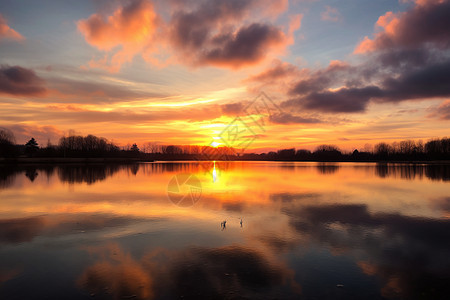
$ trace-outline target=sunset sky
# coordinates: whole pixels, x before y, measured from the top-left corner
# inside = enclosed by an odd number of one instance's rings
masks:
[[[245,108],[263,91],[281,108],[266,120],[263,132],[255,132],[258,136],[249,147],[253,152],[290,147],[312,149],[319,144],[335,144],[346,150],[363,149],[380,141],[391,142],[404,139],[424,139],[449,136],[450,118],[450,0],[349,0],[345,1],[315,0],[185,0],[122,1],[96,0],[63,1],[1,0],[0,8],[0,126],[14,132],[18,143],[23,143],[33,137],[43,146],[50,140],[53,144],[72,130],[81,135],[93,134],[104,137],[120,145],[135,143],[184,144],[207,145],[237,117],[246,115]]]

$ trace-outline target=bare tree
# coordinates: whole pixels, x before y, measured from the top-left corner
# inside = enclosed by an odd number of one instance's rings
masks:
[[[13,157],[17,155],[17,150],[15,144],[15,138],[13,133],[9,130],[4,128],[0,128],[0,157]]]
[[[15,137],[11,130],[4,128],[0,128],[0,142],[6,142],[11,144],[15,144]]]

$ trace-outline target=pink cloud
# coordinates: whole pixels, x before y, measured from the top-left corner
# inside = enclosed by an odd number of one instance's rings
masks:
[[[7,23],[6,19],[0,14],[0,40],[6,38],[19,41],[25,39],[22,35],[10,27]]]
[[[427,43],[441,49],[447,49],[450,45],[450,31],[447,29],[450,28],[450,0],[427,0],[419,0],[410,11],[398,13],[388,12],[384,15],[379,17],[376,26],[380,31],[376,33],[373,39],[366,36],[357,46],[353,52],[358,54],[399,47],[413,48],[421,45]]]
[[[63,132],[57,128],[53,126],[42,126],[30,124],[17,123],[19,124],[5,126],[5,128],[11,130],[16,138],[17,143],[22,144],[26,142],[33,137],[36,139],[40,146],[46,146],[48,141],[49,140],[55,143],[58,141],[61,136],[63,136]]]
[[[450,120],[450,100],[445,100],[447,101],[442,102],[439,106],[431,109],[431,113],[427,116],[430,117],[436,117],[442,120]]]

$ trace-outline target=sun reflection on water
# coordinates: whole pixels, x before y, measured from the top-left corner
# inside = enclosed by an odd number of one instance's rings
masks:
[[[214,184],[217,180],[217,174],[216,170],[215,161],[212,163],[214,163],[213,168],[212,174],[213,176],[213,182]]]

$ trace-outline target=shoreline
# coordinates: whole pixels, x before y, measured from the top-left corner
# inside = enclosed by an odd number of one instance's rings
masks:
[[[87,164],[110,163],[134,163],[157,162],[163,163],[174,162],[202,162],[213,161],[211,160],[182,160],[176,159],[172,160],[168,159],[162,160],[156,160],[133,158],[87,158],[72,158],[50,157],[45,157],[29,158],[22,157],[18,158],[0,158],[0,165],[11,165],[34,164]],[[218,162],[304,162],[327,163],[366,163],[389,164],[450,164],[450,160],[434,160],[426,161],[422,160],[418,161],[408,161],[364,160],[359,161],[355,160],[242,160],[236,159],[238,160],[215,160]]]

